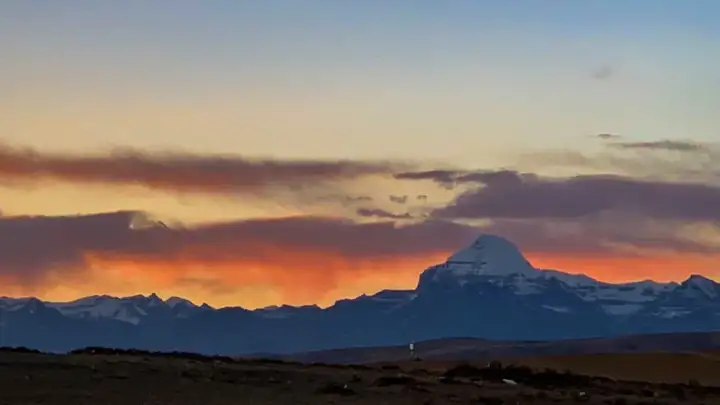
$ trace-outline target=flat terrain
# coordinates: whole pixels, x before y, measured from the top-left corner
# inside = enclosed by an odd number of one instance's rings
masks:
[[[560,404],[564,403],[613,404],[665,404],[688,403],[720,404],[720,389],[706,386],[720,379],[720,364],[716,354],[676,355],[606,355],[523,359],[522,363],[539,366],[535,371],[522,367],[477,365],[417,361],[400,364],[357,366],[287,363],[276,361],[195,358],[148,354],[86,354],[58,355],[0,352],[0,404],[121,404],[125,405],[176,404],[210,405],[215,404],[394,404]],[[546,366],[602,374],[615,379],[590,377],[572,373],[541,371]],[[649,381],[644,382],[620,381],[618,377]],[[651,381],[674,381],[682,384],[663,384]],[[501,380],[512,379],[517,385]]]
[[[507,359],[513,358],[546,357],[553,356],[601,354],[664,352],[672,353],[693,352],[707,352],[720,349],[720,332],[702,332],[700,333],[687,333],[636,335],[600,338],[546,341],[501,341],[476,338],[449,338],[415,342],[415,350],[425,360],[485,361],[498,358]],[[407,345],[394,346],[346,348],[316,351],[286,355],[285,359],[313,362],[356,364],[375,363],[385,361],[395,362],[407,359],[408,353]]]

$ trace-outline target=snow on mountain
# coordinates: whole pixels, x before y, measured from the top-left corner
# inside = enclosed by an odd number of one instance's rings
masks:
[[[137,297],[121,298],[106,296],[92,296],[69,302],[47,302],[46,306],[57,309],[61,313],[66,316],[79,319],[89,319],[110,318],[138,325],[143,317],[147,315],[146,311],[137,305]]]
[[[17,298],[2,296],[0,299],[0,309],[7,311],[12,311],[17,310],[23,306],[27,303],[33,298],[29,297],[21,297]]]
[[[428,268],[421,277],[418,290],[429,282],[436,283],[453,283],[462,287],[469,283],[479,282],[510,289],[518,296],[526,295],[541,294],[547,289],[547,282],[553,279],[559,281],[570,291],[586,302],[599,304],[608,315],[629,315],[639,312],[649,303],[678,288],[681,284],[675,283],[661,283],[650,280],[616,284],[598,281],[586,275],[565,273],[557,270],[537,269],[527,260],[517,246],[506,239],[492,235],[481,235],[472,244],[450,256],[445,263]],[[701,276],[693,276],[682,285],[686,296],[700,295],[704,297],[715,298],[720,296],[720,290],[717,283]]]
[[[173,308],[177,306],[194,307],[196,307],[196,305],[190,301],[186,299],[179,297],[174,296],[169,298],[164,302],[170,307]]]
[[[714,300],[720,296],[720,286],[712,280],[709,279],[700,275],[695,275],[690,276],[683,284],[685,294],[689,296],[698,296]]]
[[[321,308],[316,305],[305,305],[296,307],[288,305],[272,305],[266,307],[260,308],[253,311],[255,313],[267,319],[282,319],[291,317],[295,315],[313,313],[321,311]]]
[[[117,297],[106,295],[94,295],[67,302],[41,302],[45,307],[57,309],[61,314],[70,318],[91,320],[96,319],[112,319],[137,325],[153,311],[169,311],[174,310],[173,315],[179,317],[186,317],[190,310],[203,308],[197,306],[190,301],[179,297],[172,297],[164,301],[154,293],[147,296],[139,295],[124,297]],[[18,298],[0,297],[0,307],[7,311],[16,311],[26,306],[32,298]]]
[[[437,276],[441,277],[449,274],[455,277],[490,276],[505,276],[513,274],[520,274],[530,277],[538,277],[539,273],[527,260],[515,245],[502,237],[491,235],[481,235],[469,246],[450,256],[445,263],[439,266]]]
[[[410,301],[415,298],[417,294],[411,291],[401,290],[383,290],[371,296],[364,295],[360,296],[378,302],[404,303]]]

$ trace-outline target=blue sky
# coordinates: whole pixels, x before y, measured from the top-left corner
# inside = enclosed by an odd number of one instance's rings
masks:
[[[429,1],[318,1],[296,2],[271,0],[194,2],[27,1],[5,2],[0,7],[1,51],[11,62],[0,68],[4,103],[38,117],[50,110],[64,122],[75,120],[78,113],[61,109],[95,110],[110,126],[124,120],[128,128],[108,129],[102,138],[105,142],[150,146],[177,143],[189,148],[220,150],[243,147],[245,153],[298,154],[296,146],[285,152],[275,146],[279,140],[306,138],[326,146],[306,146],[301,155],[331,156],[353,152],[369,156],[378,155],[389,135],[409,146],[398,152],[414,157],[453,158],[471,164],[473,159],[459,150],[489,145],[492,150],[505,147],[586,144],[588,134],[612,131],[644,139],[687,137],[710,139],[720,132],[714,113],[720,106],[720,50],[715,45],[720,32],[712,17],[720,14],[720,3],[709,1],[463,1],[451,2]],[[173,114],[170,106],[188,106],[211,110],[206,116],[218,129],[214,135],[181,130],[172,140],[167,133],[148,135],[119,116],[123,111],[140,109],[151,115]],[[7,134],[50,147],[101,147],[97,128],[63,132],[63,142],[22,120]],[[606,80],[593,80],[593,73],[603,69],[613,73]],[[271,122],[287,114],[287,126]],[[300,107],[307,110],[304,117],[295,117]],[[226,117],[235,113],[245,124]]]

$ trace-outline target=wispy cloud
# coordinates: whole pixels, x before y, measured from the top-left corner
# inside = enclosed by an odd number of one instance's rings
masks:
[[[0,250],[0,272],[14,274],[20,277],[29,277],[55,269],[78,269],[83,267],[83,261],[87,254],[115,255],[127,258],[154,258],[166,260],[189,259],[211,262],[228,259],[237,260],[253,258],[260,260],[272,260],[272,255],[278,248],[290,251],[320,251],[338,254],[349,259],[388,257],[417,254],[430,251],[448,251],[470,239],[475,231],[470,227],[444,222],[432,222],[398,227],[393,222],[357,223],[350,220],[326,217],[297,217],[220,222],[186,227],[177,226],[168,228],[141,212],[115,212],[76,216],[25,216],[0,218]]]
[[[620,139],[623,137],[621,136],[616,134],[608,133],[600,133],[596,135],[595,136],[595,137],[603,140],[613,140]]]
[[[662,151],[691,152],[702,152],[707,153],[711,152],[711,148],[707,145],[702,144],[690,141],[666,140],[660,141],[638,142],[615,142],[609,143],[609,146],[614,148],[621,149],[639,150],[640,149]]]
[[[565,178],[550,178],[508,171],[493,173],[478,173],[474,176],[464,175],[465,179],[471,179],[482,186],[460,195],[451,205],[435,210],[434,217],[454,218],[578,218],[610,211],[634,213],[649,218],[698,221],[720,221],[720,187],[696,183],[649,181],[617,176],[577,176]]]
[[[362,208],[357,210],[357,214],[362,217],[367,217],[387,219],[411,219],[414,217],[408,213],[397,214],[385,210],[379,209]]]
[[[549,172],[567,171],[578,173],[614,174],[650,180],[671,180],[679,182],[694,182],[720,185],[720,144],[701,143],[683,140],[637,141],[620,141],[613,137],[606,137],[604,144],[605,148],[598,152],[593,153],[576,150],[545,150],[519,154],[512,167],[522,171]]]
[[[405,204],[408,202],[409,196],[407,195],[397,196],[399,195],[391,195],[388,197],[391,202],[398,204]]]
[[[309,161],[266,159],[256,159],[239,156],[204,155],[167,152],[145,152],[131,149],[115,150],[110,153],[99,155],[49,153],[31,149],[0,145],[0,178],[17,181],[56,180],[78,183],[89,183],[115,185],[140,185],[154,190],[208,193],[253,193],[279,188],[290,189],[309,188],[319,184],[352,180],[367,176],[384,175],[389,176],[407,165],[393,162],[374,162],[343,160],[329,161]]]
[[[212,284],[236,291],[253,286],[273,291],[283,297],[285,302],[322,302],[332,290],[352,290],[350,280],[385,280],[402,277],[401,270],[412,281],[423,268],[437,261],[458,247],[468,243],[478,232],[473,227],[445,222],[432,222],[399,226],[392,222],[359,223],[336,218],[300,217],[223,222],[186,227],[149,226],[154,222],[139,212],[117,212],[92,215],[59,217],[0,217],[0,278],[6,287],[20,285],[31,291],[59,283],[68,286],[90,282],[97,294],[103,278],[119,283],[129,279],[144,280],[144,288],[188,288],[190,280],[197,279],[197,289],[205,289]]]
[[[612,67],[608,66],[604,66],[597,69],[592,72],[592,76],[594,79],[601,80],[605,80],[610,78],[615,74],[615,70]]]

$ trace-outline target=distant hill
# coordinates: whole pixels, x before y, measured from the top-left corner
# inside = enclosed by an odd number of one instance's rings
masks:
[[[720,352],[720,332],[701,333],[639,335],[610,338],[546,341],[498,341],[470,338],[457,338],[433,340],[414,343],[415,354],[424,361],[489,361],[497,359],[517,359],[553,356],[576,356],[602,354],[681,353]],[[318,351],[294,354],[280,357],[288,360],[306,362],[315,362],[333,364],[348,364],[391,363],[409,361],[409,345],[398,346],[353,348]]]

